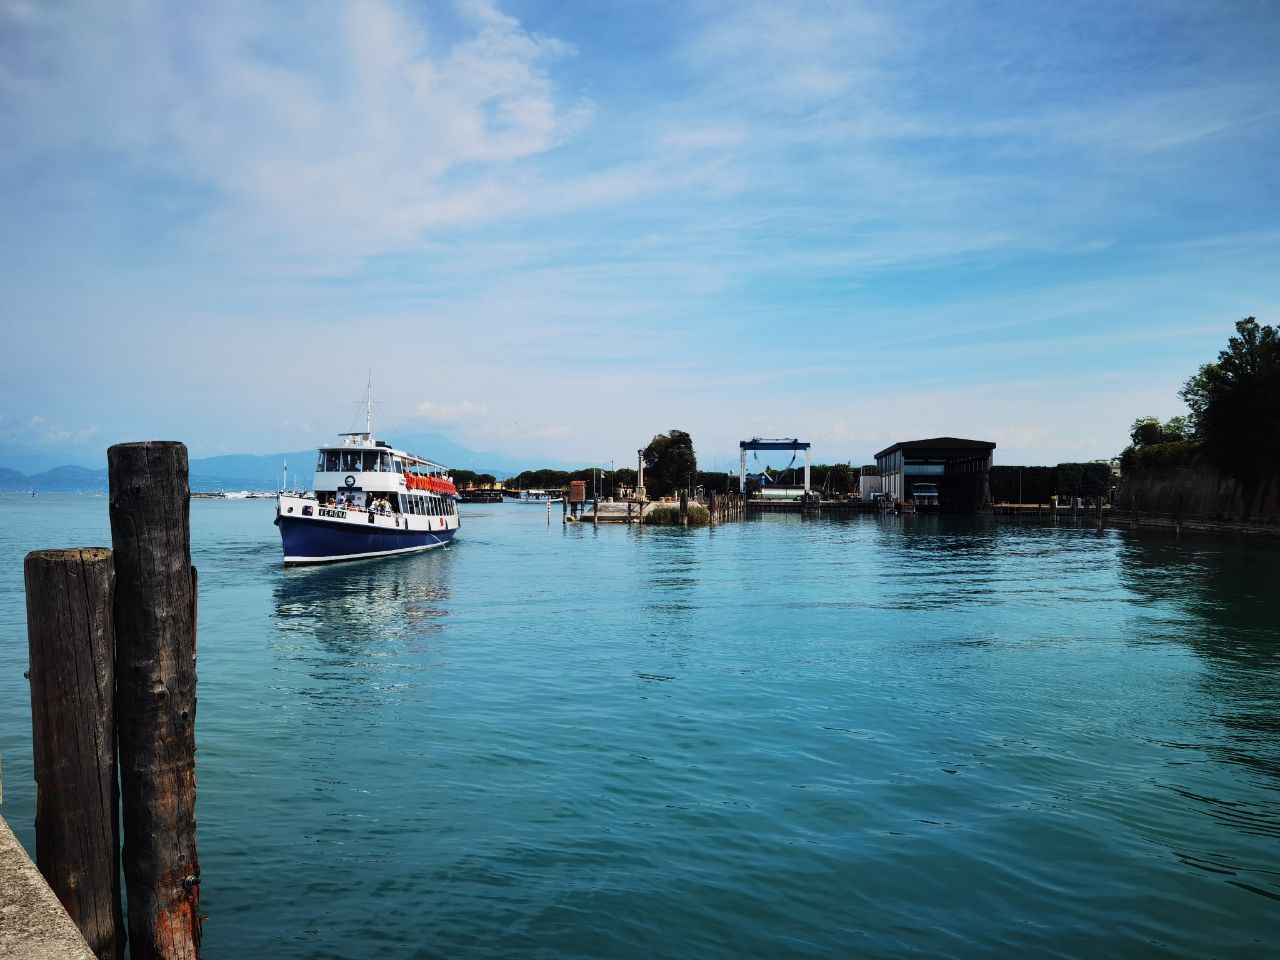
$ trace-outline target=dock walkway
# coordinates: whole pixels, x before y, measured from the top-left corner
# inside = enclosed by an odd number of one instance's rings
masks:
[[[2,817],[0,817],[0,958],[22,958],[26,960],[94,960],[94,956],[81,933]]]

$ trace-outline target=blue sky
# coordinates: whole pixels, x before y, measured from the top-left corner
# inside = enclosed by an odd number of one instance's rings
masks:
[[[346,427],[370,366],[386,410],[403,430],[439,431],[468,446],[587,462],[621,461],[658,430],[689,429],[707,466],[726,462],[742,437],[798,435],[813,442],[817,460],[862,460],[894,440],[946,434],[996,439],[998,463],[1051,463],[1117,453],[1135,416],[1177,414],[1179,383],[1220,349],[1238,316],[1278,319],[1280,215],[1280,11],[1270,2],[625,2],[303,3],[287,4],[41,3],[0,0],[0,272],[5,348],[0,356],[0,450],[95,458],[117,439],[178,437],[197,455],[298,449]]]

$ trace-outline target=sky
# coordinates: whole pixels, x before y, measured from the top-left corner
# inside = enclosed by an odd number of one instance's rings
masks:
[[[1269,0],[1055,2],[983,0],[653,2],[497,0],[177,4],[141,1],[44,3],[0,0],[0,463],[21,453],[95,462],[118,440],[181,438],[196,456],[303,449],[348,428],[371,371],[383,422],[405,432],[434,431],[470,447],[571,462],[625,462],[657,431],[689,430],[705,468],[731,465],[744,437],[809,439],[816,462],[864,461],[895,440],[947,435],[996,440],[996,463],[1055,463],[1117,454],[1135,417],[1180,413],[1179,384],[1224,346],[1236,318],[1280,319],[1280,7]]]

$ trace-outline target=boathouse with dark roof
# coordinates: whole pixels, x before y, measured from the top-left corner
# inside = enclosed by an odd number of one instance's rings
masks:
[[[991,509],[990,478],[995,442],[949,437],[937,438],[898,442],[877,453],[875,459],[886,497],[894,502],[912,502],[914,486],[932,484],[937,486],[939,507],[945,512],[977,512]]]

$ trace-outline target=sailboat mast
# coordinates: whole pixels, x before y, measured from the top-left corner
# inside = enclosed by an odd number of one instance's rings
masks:
[[[366,433],[371,437],[372,431],[371,427],[372,413],[372,378],[370,369],[368,379],[366,395]]]

